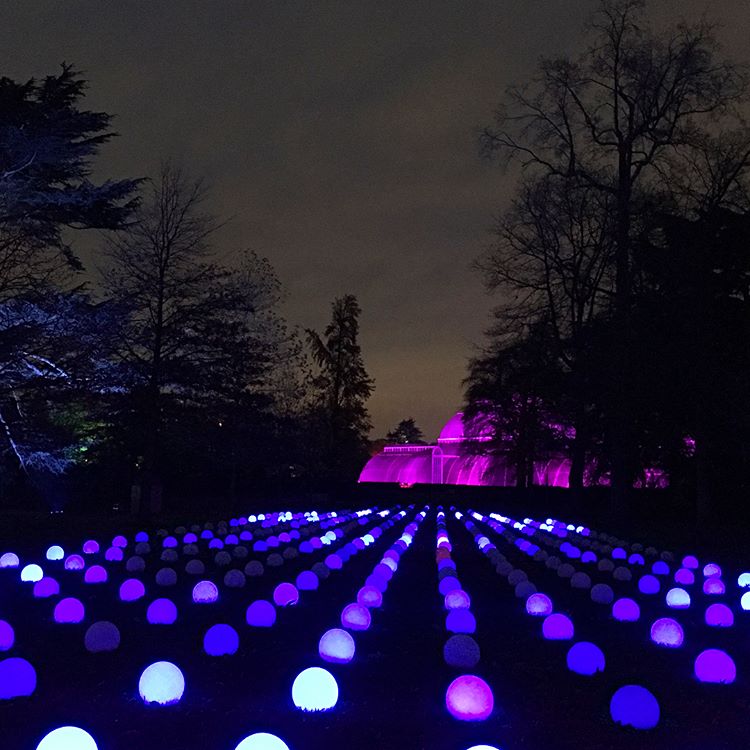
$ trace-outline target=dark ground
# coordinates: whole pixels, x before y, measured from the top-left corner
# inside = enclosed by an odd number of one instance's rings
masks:
[[[668,613],[661,598],[636,597],[642,604],[642,620],[632,625],[611,621],[608,608],[592,604],[586,591],[574,591],[543,565],[522,555],[484,528],[501,552],[525,569],[539,588],[552,596],[557,610],[573,615],[577,640],[592,640],[605,651],[606,673],[589,679],[567,672],[564,659],[570,643],[543,641],[540,619],[529,617],[508,584],[477,549],[463,525],[446,513],[459,578],[472,599],[482,660],[473,672],[488,680],[495,694],[495,712],[481,724],[455,721],[444,708],[445,690],[458,671],[443,664],[444,612],[438,589],[434,554],[436,526],[434,512],[425,520],[395,575],[368,632],[354,634],[358,652],[350,665],[324,665],[317,654],[317,641],[325,630],[338,625],[339,614],[406,523],[401,522],[324,581],[317,592],[303,592],[299,606],[280,611],[275,627],[266,630],[246,626],[245,607],[255,598],[270,598],[274,586],[328,555],[329,549],[288,561],[238,590],[222,588],[218,605],[193,605],[189,594],[196,579],[183,573],[185,557],[172,567],[181,572],[176,588],[157,587],[152,579],[160,564],[155,543],[144,575],[148,596],[130,605],[117,600],[118,584],[127,577],[123,564],[107,564],[111,579],[105,587],[83,586],[81,573],[59,571],[64,594],[80,597],[86,606],[86,621],[79,625],[56,625],[52,620],[53,600],[33,600],[30,586],[18,586],[18,571],[0,571],[0,618],[9,620],[16,630],[16,646],[7,654],[27,657],[37,669],[38,687],[33,697],[0,702],[0,749],[33,750],[45,732],[68,723],[89,730],[103,750],[232,750],[243,737],[257,731],[271,731],[284,739],[292,750],[368,748],[387,750],[463,750],[482,742],[507,750],[722,750],[748,747],[748,681],[750,613],[739,611],[734,569],[726,571],[727,596],[720,598],[733,606],[737,620],[733,629],[720,633],[701,624],[706,597],[695,593],[693,608],[676,616],[686,628],[686,646],[677,650],[658,649],[648,641],[649,622]],[[627,683],[644,684],[658,697],[662,711],[660,726],[650,733],[620,728],[610,720],[608,708],[612,692]],[[291,703],[291,683],[302,668],[323,665],[335,674],[340,686],[339,703],[331,713],[303,714]],[[184,672],[187,691],[178,706],[156,708],[143,705],[136,689],[142,668],[156,660],[173,660]],[[56,536],[26,523],[10,530],[7,523],[0,532],[0,551],[11,549],[42,563],[47,544],[72,542],[71,530],[62,528]],[[738,680],[731,686],[700,685],[692,676],[693,657],[707,646],[726,647],[738,665]],[[202,653],[202,633],[215,622],[228,622],[241,633],[240,652],[217,660]],[[87,654],[82,637],[90,622],[111,619],[121,630],[122,644],[114,654]],[[180,614],[174,626],[150,626],[144,618],[148,602],[158,596],[171,597]],[[77,545],[90,536],[109,541],[112,523],[78,521]],[[632,595],[636,583],[614,584],[618,595]],[[224,573],[208,565],[206,577],[219,582]],[[610,576],[585,568],[595,579],[613,583]],[[646,541],[660,542],[658,533]]]

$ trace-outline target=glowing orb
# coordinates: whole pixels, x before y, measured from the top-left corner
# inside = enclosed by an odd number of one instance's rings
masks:
[[[296,587],[292,584],[288,582],[282,582],[274,588],[273,597],[274,603],[278,606],[283,607],[296,605],[299,599],[299,593]]]
[[[441,594],[444,595],[453,590],[460,588],[460,583],[456,577],[452,576],[447,576],[441,580],[438,587]]]
[[[529,615],[536,616],[547,616],[553,613],[553,604],[550,598],[546,595],[542,593],[537,593],[530,595],[526,602],[526,610]]]
[[[35,691],[37,679],[36,673],[32,665],[23,658],[11,657],[0,662],[0,700],[11,699],[18,697],[29,696]]]
[[[474,675],[462,675],[454,680],[449,686],[446,693],[446,706],[450,714],[457,719],[465,721],[479,721],[487,719],[491,714],[494,707],[494,699],[492,691],[487,683],[479,677]]]
[[[246,620],[248,625],[256,627],[271,627],[275,623],[276,617],[276,611],[273,605],[269,602],[265,600],[256,600],[249,605],[246,612]]]
[[[672,588],[667,592],[666,601],[667,606],[674,609],[685,609],[690,607],[691,602],[691,598],[688,592],[681,588]]]
[[[671,618],[659,618],[652,624],[650,633],[652,641],[658,645],[670,648],[676,648],[681,646],[684,640],[684,632],[682,627],[678,622]]]
[[[707,595],[723,595],[726,589],[725,585],[721,579],[717,577],[710,577],[705,580],[703,586],[703,592]]]
[[[139,693],[143,701],[148,704],[154,703],[162,705],[169,705],[179,702],[184,692],[185,684],[183,674],[177,666],[170,662],[161,661],[152,664],[143,671],[139,681]]]
[[[317,590],[319,583],[318,577],[310,570],[300,572],[296,579],[296,586],[299,591],[306,591]]]
[[[118,535],[113,538],[112,543],[113,547],[123,548],[127,546],[127,539],[122,535]]]
[[[669,566],[663,561],[660,560],[653,563],[652,568],[652,573],[656,575],[668,575],[670,571]]]
[[[150,624],[165,624],[163,625],[173,624],[177,618],[177,609],[175,605],[170,599],[164,598],[160,598],[152,601],[147,610],[147,619]]]
[[[722,572],[721,568],[718,564],[710,563],[705,565],[703,569],[703,575],[708,578],[711,577],[721,577]]]
[[[106,652],[115,650],[119,647],[120,641],[120,633],[117,627],[113,623],[106,621],[99,621],[92,624],[87,630],[84,639],[85,648],[92,653]]]
[[[446,610],[461,609],[468,609],[471,605],[471,600],[468,594],[461,589],[453,589],[446,594],[444,598],[444,606]]]
[[[140,580],[131,578],[124,581],[121,585],[119,591],[119,597],[121,601],[128,602],[136,601],[145,595],[145,588],[143,584]]]
[[[56,729],[46,735],[38,745],[36,750],[98,750],[97,745],[92,736],[87,732],[77,727],[69,726],[65,726]]]
[[[232,655],[236,653],[239,647],[239,636],[235,629],[226,624],[215,624],[204,634],[203,645],[204,651],[210,656],[219,656]]]
[[[105,560],[110,561],[122,561],[123,557],[122,549],[118,547],[111,547],[106,550],[105,555]]]
[[[501,750],[495,746],[491,746],[483,744],[484,745],[477,745],[473,746],[470,748],[467,749],[469,750]]]
[[[683,567],[678,570],[675,574],[674,578],[675,582],[681,585],[692,585],[695,579],[694,575],[692,571],[688,569]]]
[[[699,562],[697,558],[693,555],[689,555],[684,557],[682,562],[682,566],[689,569],[694,570],[699,567]]]
[[[13,647],[15,639],[14,631],[11,625],[7,622],[3,620],[0,620],[0,651],[6,651]]]
[[[696,678],[701,682],[730,684],[734,682],[736,678],[736,668],[734,662],[726,652],[718,649],[708,649],[699,654],[695,661],[694,668]]]
[[[569,650],[567,656],[567,665],[569,670],[581,675],[590,676],[605,669],[605,659],[604,654],[600,648],[592,643],[583,641],[573,645]]]
[[[651,692],[641,686],[633,685],[626,685],[615,692],[610,703],[610,713],[614,722],[641,730],[651,729],[657,726],[660,716],[660,710],[658,702]]]
[[[84,582],[88,584],[98,584],[107,582],[108,576],[106,569],[99,565],[94,565],[87,569],[84,575]]]
[[[737,582],[739,587],[746,588],[750,587],[750,572],[743,572],[738,578]]]
[[[724,604],[716,603],[711,605],[706,609],[705,616],[706,625],[714,627],[731,627],[734,623],[734,616],[732,610]]]
[[[54,610],[54,618],[57,623],[79,623],[84,619],[85,613],[83,604],[77,599],[72,597],[68,597],[61,600],[56,606]]]
[[[192,590],[192,598],[194,603],[213,603],[217,601],[219,593],[217,587],[213,582],[206,580],[197,583]]]
[[[64,565],[66,570],[80,570],[84,568],[85,564],[83,559],[80,555],[72,554],[66,558]]]
[[[93,540],[87,540],[83,545],[83,552],[86,554],[94,554],[99,552],[100,547],[97,541]]]
[[[377,608],[381,606],[383,598],[381,593],[377,588],[370,586],[365,586],[360,588],[357,595],[357,602],[362,605],[369,608]]]
[[[743,610],[746,611],[750,610],[750,591],[742,595],[740,603]]]
[[[470,609],[453,609],[448,612],[445,626],[448,631],[452,633],[458,633],[471,634],[475,632],[476,628],[476,620]]]
[[[0,569],[9,568],[15,568],[19,566],[20,562],[19,558],[16,554],[11,552],[7,552],[0,556]]]
[[[543,623],[542,629],[543,637],[548,640],[568,640],[574,638],[574,626],[572,621],[566,615],[559,613],[555,613],[546,617]]]
[[[33,591],[33,596],[36,598],[46,598],[60,594],[60,589],[59,585],[55,579],[50,577],[44,577],[35,583]]]
[[[289,750],[288,745],[275,735],[268,733],[255,733],[242,740],[235,750]]]
[[[57,561],[63,559],[64,555],[64,551],[62,547],[58,545],[53,545],[48,548],[46,554],[46,559],[50,561]]]
[[[443,650],[444,661],[450,666],[462,668],[472,668],[479,663],[481,654],[480,649],[477,643],[470,635],[462,634],[451,635],[444,645]]]
[[[332,674],[323,668],[312,667],[304,670],[295,678],[292,688],[292,699],[296,707],[305,711],[323,711],[331,709],[336,705],[338,698],[338,686]]]
[[[31,582],[35,583],[43,578],[43,570],[38,564],[29,564],[22,569],[20,577],[22,582]]]
[[[343,627],[350,630],[361,631],[366,630],[370,627],[371,621],[371,616],[368,608],[358,603],[351,603],[344,608],[341,615],[341,622]]]
[[[319,655],[323,660],[334,663],[349,663],[352,659],[355,653],[355,644],[353,639],[347,631],[339,628],[335,628],[329,630],[324,633],[319,642]]]
[[[638,587],[642,594],[651,595],[657,594],[660,590],[660,584],[657,578],[653,575],[647,574],[640,578],[638,582]]]

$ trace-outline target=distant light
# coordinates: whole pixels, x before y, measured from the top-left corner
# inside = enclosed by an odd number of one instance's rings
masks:
[[[3,620],[0,620],[0,651],[6,651],[13,647],[15,639],[14,631],[11,625],[7,622]]]
[[[666,601],[667,606],[674,609],[686,609],[690,607],[691,602],[691,598],[688,592],[681,588],[672,588],[667,592]]]
[[[127,538],[122,535],[118,535],[113,538],[112,543],[113,547],[123,548],[127,546]]]
[[[461,721],[481,721],[487,719],[491,714],[494,707],[494,699],[492,691],[488,684],[478,676],[472,675],[463,675],[453,680],[446,692],[446,706],[450,714]]]
[[[454,633],[473,634],[476,630],[476,620],[472,612],[468,609],[454,609],[449,611],[446,620],[445,627],[449,632]]]
[[[726,604],[716,603],[711,605],[706,609],[705,616],[706,625],[714,627],[731,627],[734,623],[734,616],[732,611]]]
[[[371,622],[371,616],[368,608],[357,603],[351,603],[344,608],[341,615],[341,622],[343,627],[355,631],[360,631],[369,629]]]
[[[239,647],[239,637],[237,631],[228,624],[215,624],[204,634],[203,645],[204,651],[210,656],[221,656],[232,655],[236,653]]]
[[[333,628],[324,633],[319,642],[319,655],[323,660],[334,663],[349,663],[355,655],[355,643],[351,635],[345,630],[338,628]]]
[[[574,638],[574,626],[572,621],[565,615],[561,613],[555,613],[546,617],[542,627],[543,637],[548,640],[568,640]]]
[[[35,583],[43,578],[43,570],[38,564],[28,564],[22,570],[20,576],[21,582],[30,582]]]
[[[717,649],[708,649],[699,654],[695,661],[694,669],[696,678],[701,682],[710,683],[718,683],[729,684],[734,682],[736,678],[736,666],[730,656],[724,651]]]
[[[105,555],[105,560],[110,561],[122,561],[123,557],[123,553],[121,548],[115,547],[111,547],[106,550]]]
[[[699,562],[697,558],[693,555],[689,555],[684,557],[682,563],[683,567],[693,570],[697,569],[699,566]]]
[[[610,701],[610,712],[612,720],[625,726],[631,726],[637,729],[644,730],[651,729],[657,726],[660,716],[660,710],[658,702],[651,692],[641,686],[633,685],[627,685],[617,690]]]
[[[669,575],[670,569],[666,562],[660,560],[653,563],[652,568],[652,572],[656,575]]]
[[[383,597],[381,592],[375,587],[366,585],[359,589],[357,596],[357,602],[362,605],[369,608],[379,608],[382,604]]]
[[[246,620],[248,625],[256,627],[271,627],[275,623],[276,617],[276,611],[273,605],[269,602],[265,600],[256,600],[249,605],[246,612]]]
[[[302,671],[295,679],[292,688],[292,699],[296,707],[305,711],[328,711],[336,705],[338,698],[338,686],[335,679],[331,673],[321,667],[311,667]]]
[[[583,641],[575,644],[569,649],[567,656],[567,665],[569,670],[581,675],[590,676],[605,669],[605,656],[601,649],[593,643]]]
[[[64,558],[64,551],[62,547],[58,545],[51,545],[47,550],[46,555],[46,559],[50,561],[58,561]]]
[[[298,575],[295,582],[296,584],[296,588],[301,591],[308,591],[317,590],[319,585],[319,580],[315,573],[310,570],[305,570]]]
[[[20,562],[19,558],[16,554],[11,552],[7,552],[0,556],[0,569],[9,568],[15,568],[19,566]]]
[[[212,603],[217,601],[219,594],[217,586],[211,581],[205,580],[197,583],[192,590],[192,598],[194,603]]]
[[[0,661],[0,700],[25,696],[29,696],[35,691],[37,679],[36,673],[32,665],[24,659],[17,656]]]
[[[750,610],[750,592],[746,592],[746,593],[742,595],[740,602],[742,609],[746,611]]]
[[[169,598],[158,598],[149,604],[147,611],[147,621],[151,624],[156,624],[167,625],[172,624],[176,621],[178,613],[176,605]]]
[[[84,618],[85,612],[83,604],[77,599],[72,597],[67,597],[58,602],[54,610],[54,618],[57,623],[72,624],[81,622]]]
[[[750,572],[743,572],[738,578],[738,586],[742,588],[746,588],[750,587]]]
[[[650,633],[652,641],[658,645],[670,648],[676,648],[682,646],[684,639],[684,632],[682,627],[678,622],[671,618],[659,618],[652,624]]]
[[[183,675],[179,668],[171,662],[161,661],[152,664],[143,671],[139,681],[139,693],[145,703],[156,703],[162,705],[168,705],[176,703],[181,699],[185,688],[185,683]]]
[[[77,727],[69,726],[65,726],[54,730],[46,735],[38,745],[36,750],[98,750],[97,745],[92,736],[87,732]]]
[[[242,740],[234,750],[289,750],[288,745],[275,735],[268,733],[255,733]]]

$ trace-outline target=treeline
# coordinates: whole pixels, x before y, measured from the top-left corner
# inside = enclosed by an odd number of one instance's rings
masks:
[[[697,502],[702,517],[743,504],[750,487],[750,200],[748,185],[750,134],[744,119],[748,91],[746,67],[722,59],[712,25],[680,23],[661,30],[650,28],[641,0],[604,0],[589,22],[589,46],[580,56],[542,59],[532,79],[508,90],[492,126],[483,131],[482,144],[488,156],[520,162],[522,175],[512,204],[498,217],[493,242],[479,263],[489,289],[500,297],[485,349],[471,362],[467,383],[468,419],[481,417],[494,437],[488,450],[512,450],[520,485],[531,483],[534,458],[560,450],[572,457],[571,488],[611,482],[614,510],[624,513],[631,488],[668,478],[673,491]]]
[[[303,482],[306,490],[327,489],[354,479],[366,456],[370,424],[366,404],[374,384],[365,371],[358,340],[360,307],[350,294],[333,301],[331,321],[322,333],[290,327],[281,314],[282,288],[268,260],[247,249],[220,252],[214,241],[221,222],[206,210],[207,189],[203,182],[168,162],[153,179],[91,181],[92,168],[100,147],[113,137],[110,115],[84,110],[85,80],[65,65],[58,74],[21,83],[0,77],[0,506],[28,505],[40,500],[59,508],[74,498],[79,506],[158,511],[164,503],[198,497],[233,501],[254,492],[291,492]],[[78,230],[97,230],[93,261],[84,269],[77,246]]]

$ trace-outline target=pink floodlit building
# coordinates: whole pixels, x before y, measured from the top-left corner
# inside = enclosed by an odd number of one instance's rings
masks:
[[[417,484],[439,484],[481,486],[516,486],[516,468],[511,458],[501,453],[481,454],[481,443],[492,440],[492,425],[475,427],[470,435],[466,433],[462,412],[458,412],[444,425],[435,445],[387,445],[364,466],[359,478],[360,482],[396,483],[405,486]],[[535,486],[568,487],[571,461],[563,451],[550,451],[534,461],[534,481]],[[660,469],[643,469],[643,477],[635,482],[634,486],[666,487],[669,479]],[[586,471],[585,484],[607,484],[606,476],[594,478],[594,471]]]

